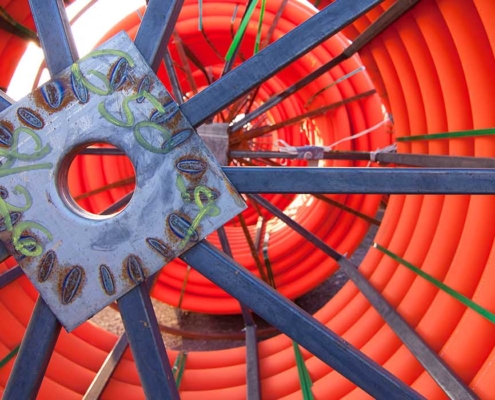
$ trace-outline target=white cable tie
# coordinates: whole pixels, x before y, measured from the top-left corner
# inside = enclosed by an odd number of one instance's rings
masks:
[[[379,123],[363,131],[353,135],[343,138],[329,146],[325,146],[325,151],[330,151],[334,147],[340,144],[351,140],[356,139],[372,132],[379,128],[389,121],[388,117],[387,119],[385,119]]]

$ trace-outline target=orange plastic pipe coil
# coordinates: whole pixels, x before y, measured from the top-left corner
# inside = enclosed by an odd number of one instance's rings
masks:
[[[389,28],[362,51],[362,59],[384,104],[393,117],[396,137],[402,136],[493,127],[495,116],[491,109],[495,65],[494,52],[495,27],[491,22],[495,4],[490,0],[422,0],[416,7]],[[495,298],[491,283],[495,277],[494,257],[492,253],[495,225],[486,222],[494,218],[493,196],[428,196],[391,196],[375,241],[492,311]],[[454,370],[484,399],[493,398],[495,326],[380,252],[372,248],[359,268]],[[314,316],[429,399],[444,399],[444,394],[353,285],[349,283]],[[61,334],[40,392],[40,398],[81,398],[116,340],[114,335],[87,322],[71,334]],[[245,348],[210,352],[192,352],[188,356],[181,388],[182,399],[245,399]],[[335,265],[285,228],[275,225],[270,238],[269,253],[282,293],[294,298],[315,286],[335,270]],[[315,132],[306,140],[298,126],[275,131],[270,143],[280,138],[293,145],[328,144],[353,133],[374,125],[383,118],[378,98],[370,98],[314,120]],[[302,398],[291,340],[282,334],[259,343],[263,399],[298,399]],[[365,223],[314,200],[302,199],[295,208],[295,219],[341,252],[350,251],[358,245],[367,227]],[[35,289],[23,278],[0,290],[0,355],[9,353],[21,340],[36,298]],[[258,104],[339,53],[345,45],[344,36],[337,36],[262,86],[257,99]],[[315,357],[302,350],[313,384],[312,389],[316,399],[364,399],[365,394]],[[400,152],[494,157],[494,139],[486,137],[399,144]],[[192,271],[182,307],[194,310],[202,300],[206,312],[229,313],[238,311],[237,302]],[[223,55],[230,41],[230,22],[236,2],[204,2],[204,31]],[[279,121],[304,112],[304,104],[316,90],[358,67],[361,60],[353,58],[277,107],[267,118]],[[222,65],[197,30],[197,2],[186,1],[177,28],[181,37],[206,65]],[[135,399],[144,397],[136,370],[128,351],[105,391],[103,398]],[[177,302],[185,267],[174,263],[165,267],[155,292],[155,297],[172,304]],[[360,73],[332,90],[327,91],[311,106],[316,107],[349,97],[373,87],[367,75]],[[274,36],[281,36],[311,15],[313,9],[305,3],[290,1]],[[226,228],[237,259],[256,274],[255,268],[238,223],[234,221]],[[342,149],[372,150],[389,144],[384,129],[353,143],[342,144]],[[122,174],[92,163],[92,167],[109,175],[106,181],[79,179],[80,193],[125,177],[129,166],[122,165]],[[374,196],[331,196],[372,216],[380,199]],[[392,2],[386,1],[344,31],[351,40],[377,18]],[[266,32],[281,2],[268,1],[264,22]],[[242,50],[251,55],[256,30],[255,24],[250,24]],[[97,212],[119,198],[118,192],[101,199],[88,205]],[[0,370],[0,388],[5,386],[13,360]],[[132,33],[138,21],[133,15],[119,26]],[[283,196],[272,196],[271,200],[281,208],[289,205]],[[251,207],[245,214],[252,226],[258,214]],[[203,85],[201,74],[192,69],[198,84]],[[10,261],[1,265],[2,271],[13,266]],[[236,26],[244,6],[240,3]],[[172,363],[178,353],[169,351]],[[3,60],[11,56],[4,48]],[[349,165],[342,162],[326,165]]]

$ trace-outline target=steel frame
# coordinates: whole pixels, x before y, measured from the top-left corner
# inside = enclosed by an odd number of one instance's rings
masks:
[[[204,240],[181,256],[183,260],[236,298],[244,305],[248,359],[248,398],[259,398],[259,375],[257,364],[255,328],[247,308],[258,314],[371,395],[378,399],[405,398],[417,399],[421,396],[298,307],[229,258],[228,242],[223,240],[224,254]],[[495,171],[487,169],[426,169],[276,168],[227,168],[223,170],[240,193],[437,193],[456,194],[461,193],[482,194],[495,193]],[[179,107],[192,125],[196,127],[246,94],[258,85],[378,4],[382,0],[359,0],[347,2],[341,0],[332,4],[296,29],[245,62]],[[143,283],[121,298],[119,304],[127,334],[119,339],[84,398],[94,398],[101,393],[126,347],[128,338],[147,398],[174,399],[179,397],[151,303],[147,285]],[[414,330],[394,311],[392,307],[346,259],[283,214],[260,197],[255,195],[256,200],[341,264],[346,272],[390,324],[418,358],[451,398],[477,398],[466,386],[424,343]],[[4,399],[35,398],[58,337],[60,325],[41,298],[36,305],[4,394]],[[29,0],[50,73],[55,75],[78,58],[67,20],[62,0]],[[155,71],[162,59],[183,1],[150,0],[135,42]],[[393,10],[370,32],[363,36],[351,50],[355,52],[418,1],[398,1]],[[7,284],[22,274],[19,267],[0,276],[1,284]],[[2,95],[2,108],[8,107],[9,100]],[[346,53],[332,63],[337,63],[351,55]],[[262,112],[258,110],[249,115],[243,122]]]

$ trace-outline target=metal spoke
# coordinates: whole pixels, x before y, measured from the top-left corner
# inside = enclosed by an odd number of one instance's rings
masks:
[[[18,265],[14,267],[5,271],[1,274],[0,275],[0,289],[6,286],[14,281],[23,275],[22,267],[21,269]]]
[[[155,314],[153,308],[146,283],[142,283],[117,300],[126,332],[146,397],[150,399],[179,399],[179,396],[172,371],[170,366]]]
[[[334,194],[338,193],[349,194],[359,193],[365,194],[495,194],[495,170],[489,169],[418,169],[396,168],[328,168],[262,167],[223,167],[223,171],[239,192],[244,193],[311,193]]]
[[[29,0],[31,10],[36,26],[39,38],[44,52],[46,64],[51,75],[53,76],[61,72],[79,58],[77,52],[74,41],[65,10],[64,4],[62,0]]]
[[[287,126],[296,124],[305,119],[318,117],[330,111],[356,101],[366,98],[375,94],[377,90],[371,90],[343,100],[339,102],[333,103],[286,120],[276,124],[253,129],[241,134],[234,134],[230,137],[229,144],[232,146],[237,144],[244,140],[250,140]]]
[[[157,71],[165,53],[166,48],[173,31],[184,0],[150,0],[135,39],[135,44],[145,59],[154,71]]]
[[[249,309],[241,301],[240,303],[241,309],[245,325],[246,360],[247,390],[247,398],[251,400],[257,400],[261,399],[260,373],[259,368],[259,361],[257,335],[257,329]],[[217,231],[221,244],[223,252],[232,258],[232,253],[224,227],[220,227]]]
[[[238,121],[230,127],[229,131],[234,132],[240,129],[245,125],[265,113],[285,99],[310,83],[342,62],[354,55],[401,16],[417,4],[419,0],[398,0],[360,35],[342,53],[310,74],[283,91],[269,99],[261,106]]]
[[[322,324],[248,271],[207,242],[202,241],[182,255],[181,259],[226,291],[251,308],[254,312],[286,334],[302,346],[368,393],[378,399],[421,399],[421,395],[414,391],[368,357],[356,349]]]
[[[99,399],[113,374],[128,346],[128,340],[126,335],[124,332],[118,339],[116,343],[108,355],[103,364],[84,396],[82,400],[88,400]]]
[[[192,125],[196,127],[228,106],[243,95],[269,78],[286,66],[318,45],[339,31],[368,10],[382,2],[384,0],[356,0],[352,2],[337,1],[331,4],[308,20],[284,36],[243,63],[219,80],[213,83],[204,90],[180,106],[182,112]]]
[[[293,220],[276,207],[259,195],[249,196],[277,217],[307,240],[336,261],[349,278],[354,283],[391,328],[408,348],[447,395],[453,400],[464,399],[475,399],[479,398],[472,391],[457,375],[429,346],[383,296],[372,285],[358,270],[357,266],[352,263],[320,239]]]
[[[172,58],[169,51],[165,50],[164,59],[165,65],[171,86],[175,97],[175,101],[179,104],[183,104],[183,95],[175,68],[174,67]]]
[[[368,161],[420,167],[435,168],[495,168],[495,158],[438,155],[418,154],[375,152],[360,152],[354,151],[350,152],[342,151],[332,151],[325,151],[322,157],[308,158],[309,159],[341,160]],[[245,158],[254,159],[300,159],[301,155],[278,151],[245,151],[233,150],[229,152],[229,157],[237,159]]]
[[[47,367],[59,335],[61,326],[53,313],[40,296],[37,301],[26,331],[3,396],[4,400],[32,399],[36,398],[44,376]]]

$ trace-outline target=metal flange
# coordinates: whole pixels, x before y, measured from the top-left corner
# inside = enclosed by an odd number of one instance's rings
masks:
[[[245,203],[221,171],[219,165],[125,33],[121,33],[110,40],[0,115],[0,217],[0,238],[16,258],[26,274],[65,328],[71,330],[157,271],[164,265],[242,211]],[[77,205],[69,193],[67,177],[69,166],[78,151],[95,142],[109,143],[124,151],[133,164],[136,174],[136,187],[129,205],[117,214],[103,217],[88,213]]]

